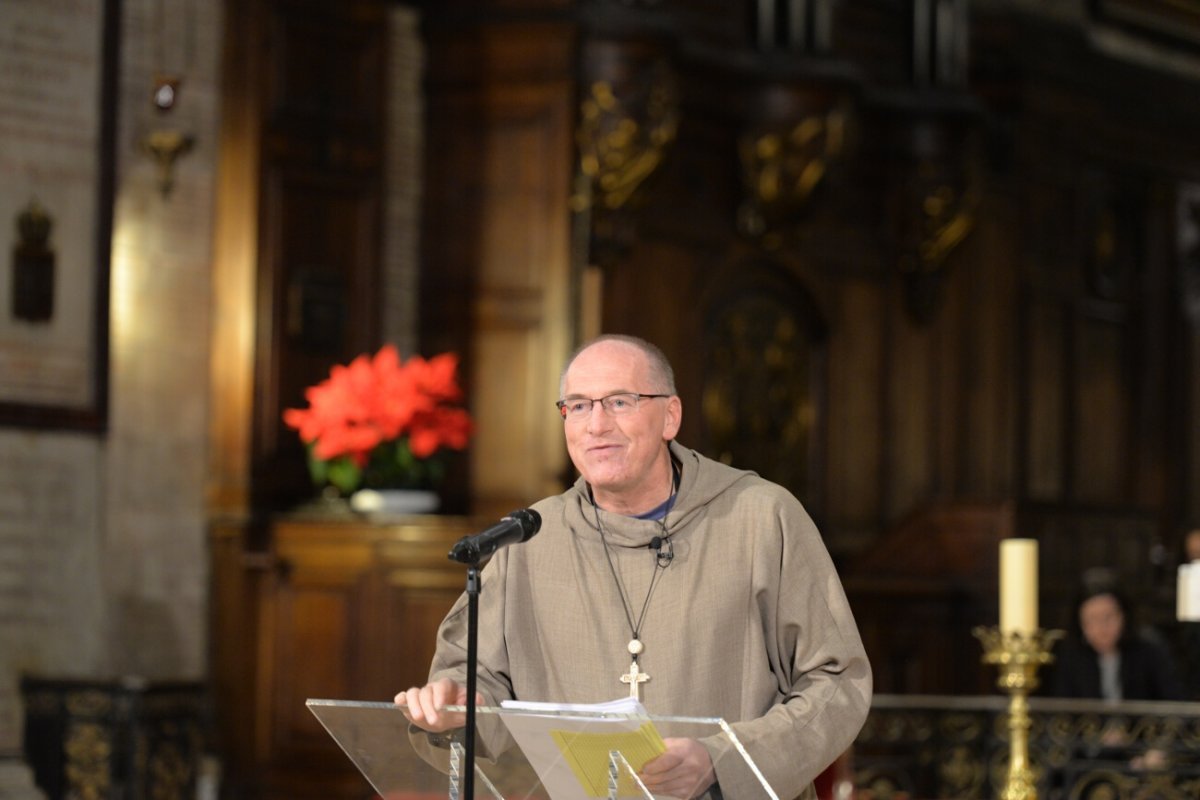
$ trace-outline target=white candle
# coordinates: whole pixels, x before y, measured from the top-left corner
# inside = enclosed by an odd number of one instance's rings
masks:
[[[1195,622],[1200,621],[1200,560],[1180,565],[1178,572],[1177,591],[1177,620]]]
[[[1036,540],[1012,538],[1000,541],[1000,628],[1002,633],[1017,632],[1028,635],[1036,631],[1038,626],[1038,544]]]

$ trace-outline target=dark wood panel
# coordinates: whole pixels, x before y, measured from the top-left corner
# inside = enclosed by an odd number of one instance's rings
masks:
[[[906,516],[875,543],[873,547],[842,569],[843,581],[873,667],[877,692],[958,694],[988,691],[988,679],[971,632],[974,625],[996,625],[999,541],[1015,533],[1014,509],[1006,504],[949,503],[929,506]]]
[[[1039,566],[1041,619],[1043,627],[1065,628],[1070,625],[1074,602],[1082,584],[1085,572],[1098,569],[1109,572],[1132,599],[1139,622],[1164,627],[1173,614],[1174,579],[1165,552],[1164,528],[1159,514],[1115,507],[1047,506],[1030,504],[1018,513],[1018,529],[1024,535],[1038,539],[1040,544]]]
[[[1066,488],[1066,467],[1063,449],[1066,440],[1065,415],[1067,362],[1064,346],[1065,327],[1064,312],[1059,303],[1051,300],[1032,300],[1027,311],[1030,332],[1026,340],[1024,357],[1028,367],[1025,392],[1028,399],[1028,433],[1026,447],[1029,462],[1025,465],[1027,481],[1023,488],[1026,496],[1034,500],[1050,500],[1062,496]]]
[[[1131,404],[1136,395],[1135,386],[1128,381],[1124,372],[1126,336],[1122,326],[1100,321],[1082,320],[1075,338],[1077,350],[1073,392],[1076,404],[1072,436],[1075,483],[1074,495],[1077,500],[1087,503],[1130,497],[1130,487],[1126,468],[1133,456],[1129,431]]]
[[[213,627],[222,643],[213,669],[219,709],[219,750],[227,760],[231,796],[264,798],[361,798],[370,788],[304,704],[308,698],[385,701],[407,686],[424,684],[433,653],[436,629],[465,586],[465,568],[445,558],[452,544],[465,534],[484,528],[484,522],[457,517],[414,517],[376,525],[347,514],[341,517],[285,518],[272,524],[267,541],[258,547],[248,531],[226,528],[215,542],[222,556],[214,563],[214,585],[222,588]],[[235,588],[256,586],[254,593]]]
[[[252,457],[252,501],[255,507],[280,510],[312,496],[301,442],[281,421],[282,409],[304,405],[303,389],[327,377],[329,367],[377,348],[380,327],[378,294],[382,239],[384,106],[383,68],[387,52],[386,4],[380,0],[328,3],[301,0],[259,0],[266,12],[262,17],[246,17],[259,25],[260,46],[251,55],[264,76],[258,102],[261,116],[260,216],[256,310],[255,418]]]

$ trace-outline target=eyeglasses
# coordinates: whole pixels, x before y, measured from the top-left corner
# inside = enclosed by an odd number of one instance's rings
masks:
[[[637,410],[639,400],[645,398],[649,399],[670,397],[670,394],[650,394],[626,392],[613,394],[600,398],[569,398],[557,401],[556,405],[563,419],[581,419],[586,417],[591,413],[594,403],[599,402],[607,413],[614,416],[627,415]]]

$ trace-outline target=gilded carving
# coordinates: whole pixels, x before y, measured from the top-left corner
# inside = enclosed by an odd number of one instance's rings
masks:
[[[969,193],[956,191],[952,186],[940,185],[924,197],[922,204],[923,218],[922,237],[916,252],[924,269],[939,269],[951,251],[960,244],[974,226],[974,201]]]
[[[907,220],[901,222],[899,269],[904,278],[909,312],[918,321],[929,321],[940,302],[940,290],[949,256],[963,241],[975,226],[977,199],[968,182],[966,186],[957,186],[930,164],[924,164],[918,170],[910,195],[915,210],[905,215]]]
[[[82,690],[69,693],[65,699],[66,711],[73,716],[80,717],[95,717],[111,713],[113,709],[113,696],[101,691],[91,690]]]
[[[23,702],[27,714],[46,717],[57,714],[61,706],[60,699],[54,692],[33,690],[25,692]]]
[[[744,134],[738,142],[744,189],[744,198],[738,213],[738,226],[743,234],[760,240],[765,249],[776,249],[785,241],[787,230],[799,224],[808,210],[814,193],[825,177],[831,163],[842,155],[845,141],[845,114],[840,108],[834,108],[826,112],[807,116],[787,125],[777,125]]]
[[[589,180],[590,194],[577,194],[572,199],[573,210],[579,211],[598,206],[613,211],[625,206],[635,191],[659,166],[669,145],[676,137],[678,125],[678,106],[677,89],[673,75],[661,64],[654,68],[646,88],[621,94],[607,79],[594,81],[581,105],[581,118],[577,132],[581,171]]]
[[[804,454],[808,453],[817,413],[812,378],[813,351],[794,310],[775,297],[758,294],[741,297],[718,310],[708,328],[708,364],[701,402],[708,446],[726,463],[741,463],[803,494],[808,480],[808,468]]]
[[[65,770],[69,796],[73,800],[102,800],[108,797],[112,785],[111,762],[114,747],[110,730],[105,726],[91,722],[74,722],[69,727],[65,737],[64,748],[67,763]]]
[[[982,722],[977,714],[949,713],[936,720],[943,736],[953,741],[970,741],[977,740],[984,732]]]
[[[165,742],[156,747],[149,762],[147,772],[150,785],[150,800],[178,800],[187,796],[186,790],[192,779],[192,765],[178,746],[171,742]]]
[[[954,745],[947,750],[938,768],[938,777],[944,796],[966,799],[979,797],[985,782],[986,773],[982,765],[969,747],[962,745]]]

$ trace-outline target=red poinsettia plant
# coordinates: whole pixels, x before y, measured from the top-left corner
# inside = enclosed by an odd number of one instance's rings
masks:
[[[284,410],[283,421],[297,432],[307,448],[310,473],[317,485],[331,485],[346,495],[360,488],[430,488],[439,482],[446,466],[440,457],[445,450],[464,450],[473,428],[469,413],[461,407],[462,393],[457,381],[458,355],[448,352],[426,360],[416,355],[403,362],[395,345],[385,345],[373,356],[362,354],[346,365],[334,365],[327,379],[305,390],[309,408]]]

